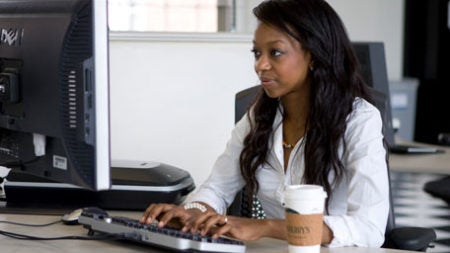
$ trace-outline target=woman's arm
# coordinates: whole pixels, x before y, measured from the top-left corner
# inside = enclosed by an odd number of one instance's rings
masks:
[[[228,223],[222,226],[211,227],[211,233],[214,237],[218,237],[224,235],[235,238],[241,240],[247,241],[256,240],[260,239],[264,237],[268,237],[283,240],[287,240],[286,224],[285,220],[281,219],[255,219],[245,218],[233,216],[228,216]],[[333,238],[333,233],[325,223],[323,223],[322,238],[322,243],[327,244],[331,242]]]
[[[336,185],[334,195],[331,201],[330,213],[323,219],[333,232],[333,239],[329,247],[351,246],[370,247],[380,247],[384,240],[384,234],[389,211],[389,188],[388,171],[386,159],[386,151],[383,145],[382,124],[381,116],[376,108],[363,100],[359,100],[355,107],[355,111],[349,120],[346,131],[346,151],[343,156],[343,163],[346,168],[347,176],[340,184]],[[342,203],[346,203],[345,209]]]
[[[152,204],[145,212],[141,220],[142,223],[151,223],[153,220],[158,219],[158,226],[162,227],[171,224],[175,224],[185,232],[188,231],[194,233],[198,231],[203,235],[209,234],[216,238],[223,235],[246,241],[257,240],[264,237],[277,238],[275,239],[287,240],[286,223],[284,219],[253,219],[234,216],[227,216],[219,214],[210,206],[203,202],[197,202],[202,208],[192,208],[186,209],[185,207],[168,204]],[[333,238],[332,232],[324,222],[322,234],[322,243],[326,244],[331,242]]]

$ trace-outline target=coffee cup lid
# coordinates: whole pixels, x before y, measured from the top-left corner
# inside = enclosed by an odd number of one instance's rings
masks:
[[[325,198],[327,197],[327,193],[323,190],[323,187],[319,185],[307,184],[299,184],[297,185],[289,185],[285,186],[285,190],[284,192],[285,198],[306,199],[312,199]],[[298,193],[301,192],[301,194]]]

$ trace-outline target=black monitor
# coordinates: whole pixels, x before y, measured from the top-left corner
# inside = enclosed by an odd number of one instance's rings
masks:
[[[10,168],[10,173],[17,172],[28,174],[53,182],[67,183],[82,188],[96,191],[109,189],[111,184],[110,175],[108,50],[107,0],[0,0],[0,166]]]

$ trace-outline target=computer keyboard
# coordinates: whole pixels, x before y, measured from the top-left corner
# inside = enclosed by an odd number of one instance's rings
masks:
[[[125,217],[115,216],[111,216],[105,211],[98,208],[89,207],[84,209],[78,221],[82,225],[89,230],[89,234],[93,235],[96,232],[104,233],[118,238],[137,242],[161,248],[169,249],[182,252],[230,252],[232,253],[245,252],[246,248],[245,244],[241,241],[235,240],[228,238],[222,237],[215,239],[209,236],[203,236],[165,227],[161,229],[154,224],[142,224],[136,219]]]

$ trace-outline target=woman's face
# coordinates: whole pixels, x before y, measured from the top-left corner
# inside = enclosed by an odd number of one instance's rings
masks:
[[[302,48],[299,42],[287,34],[272,26],[259,22],[254,34],[253,49],[255,59],[255,63],[254,67],[256,72],[267,95],[272,98],[279,98],[291,93],[301,92],[309,86],[308,73],[310,62],[310,56],[309,52],[305,52]]]

